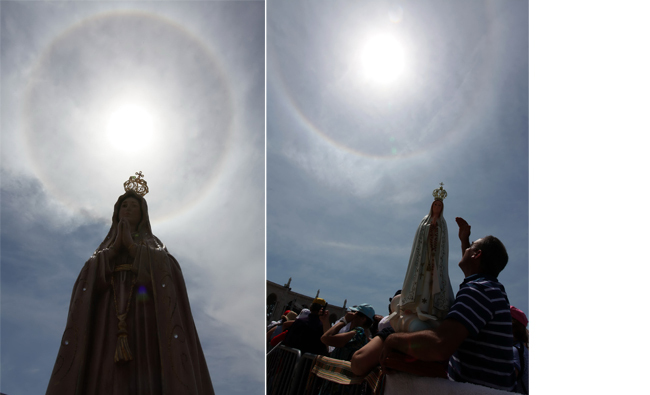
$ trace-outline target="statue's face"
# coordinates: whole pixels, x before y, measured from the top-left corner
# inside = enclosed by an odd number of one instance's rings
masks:
[[[142,217],[140,206],[140,204],[137,199],[129,197],[123,200],[120,206],[119,219],[126,218],[129,222],[131,230],[135,231]]]
[[[431,210],[433,214],[439,214],[441,213],[443,208],[443,204],[442,201],[438,200],[435,200],[432,205],[432,209]]]

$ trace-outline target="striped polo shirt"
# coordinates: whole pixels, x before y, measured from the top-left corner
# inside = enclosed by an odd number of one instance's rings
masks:
[[[466,278],[460,286],[454,303],[446,318],[454,319],[464,325],[468,331],[469,335],[449,360],[448,372],[450,380],[462,382],[468,382],[508,391],[515,389],[516,381],[513,358],[513,343],[510,305],[504,288],[495,277],[483,274],[476,274]]]

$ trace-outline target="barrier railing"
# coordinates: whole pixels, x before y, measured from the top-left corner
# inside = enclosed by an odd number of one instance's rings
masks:
[[[267,395],[288,395],[290,391],[293,373],[297,363],[301,356],[300,350],[295,349],[280,345],[271,350],[267,356]]]
[[[306,353],[305,352],[300,359],[297,365],[292,378],[292,383],[290,395],[298,395],[307,394],[310,375],[311,370],[315,359],[316,359],[317,355]]]
[[[267,395],[327,395],[331,393],[350,395],[382,395],[384,378],[379,367],[365,377],[354,376],[350,368],[350,362],[306,353],[301,355],[299,350],[280,345],[267,354]]]

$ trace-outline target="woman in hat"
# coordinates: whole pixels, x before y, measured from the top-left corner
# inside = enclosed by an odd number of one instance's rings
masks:
[[[366,303],[352,307],[341,320],[327,330],[320,339],[325,345],[335,347],[334,352],[333,350],[330,357],[334,358],[349,361],[354,353],[365,345],[369,340],[370,333],[369,330],[373,322],[375,313],[372,306]],[[320,316],[322,322],[325,328],[330,324],[327,322],[329,314],[327,313]],[[350,322],[350,331],[342,333],[338,332],[348,324]]]

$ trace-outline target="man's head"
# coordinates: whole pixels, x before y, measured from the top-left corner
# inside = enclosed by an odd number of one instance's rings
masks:
[[[504,269],[508,261],[508,255],[504,245],[499,239],[493,236],[487,236],[474,242],[465,251],[459,265],[466,277],[478,273],[487,274],[497,278],[500,273]]]
[[[393,297],[389,298],[389,302],[388,308],[389,314],[393,312],[392,305],[392,303],[393,299],[399,295],[401,295],[401,290],[397,290]]]
[[[321,298],[315,298],[312,303],[310,307],[310,309],[311,313],[318,314],[322,308],[324,308],[327,304],[325,300]]]

